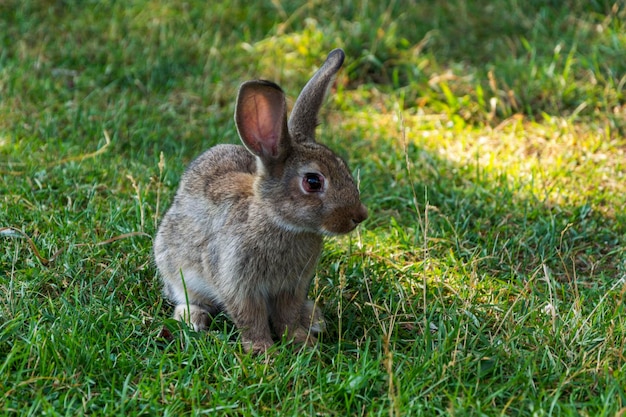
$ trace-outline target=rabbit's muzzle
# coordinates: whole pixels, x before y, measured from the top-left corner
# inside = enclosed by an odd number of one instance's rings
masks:
[[[361,223],[367,219],[368,215],[367,207],[360,203],[358,205],[350,207],[339,207],[333,210],[333,211],[327,218],[322,225],[323,232],[332,235],[337,235],[349,233],[357,227]]]

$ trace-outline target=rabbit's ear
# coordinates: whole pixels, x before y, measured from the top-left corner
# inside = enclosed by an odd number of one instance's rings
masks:
[[[235,110],[235,121],[240,138],[246,147],[254,154],[264,159],[273,160],[279,159],[289,147],[290,141],[287,131],[285,95],[279,86],[269,81],[260,80],[246,82],[240,87]]]
[[[330,52],[325,62],[304,87],[294,105],[288,124],[291,137],[297,142],[314,141],[315,129],[318,123],[317,116],[327,92],[335,78],[335,76],[343,63],[345,55],[342,49],[336,49]]]

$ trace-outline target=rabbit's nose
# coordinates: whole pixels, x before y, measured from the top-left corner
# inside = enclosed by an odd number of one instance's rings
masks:
[[[359,224],[368,218],[368,211],[366,207],[365,207],[362,203],[358,209],[357,209],[353,215],[352,221],[356,224]]]

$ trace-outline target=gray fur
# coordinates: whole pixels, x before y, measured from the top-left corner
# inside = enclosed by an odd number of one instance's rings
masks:
[[[348,233],[367,217],[367,210],[360,201],[358,190],[345,163],[326,147],[315,142],[311,131],[309,140],[299,143],[288,129],[283,93],[277,85],[264,81],[250,81],[241,85],[234,118],[244,146],[218,145],[208,150],[191,163],[184,174],[172,205],[161,222],[154,243],[155,260],[164,286],[164,295],[175,305],[174,318],[190,323],[196,330],[205,329],[211,314],[224,310],[242,332],[242,342],[246,351],[263,352],[273,344],[273,337],[286,336],[299,343],[314,344],[316,334],[324,330],[324,319],[318,306],[306,297],[322,247],[323,236]],[[313,126],[326,89],[343,61],[343,52],[332,51],[323,67],[312,77],[297,101],[297,113],[290,118],[289,128],[309,130]],[[313,192],[305,186],[305,177],[311,173],[325,177],[324,192]]]

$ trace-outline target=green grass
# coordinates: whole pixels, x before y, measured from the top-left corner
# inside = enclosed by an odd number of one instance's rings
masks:
[[[626,99],[626,6],[621,1],[396,1],[214,2],[6,0],[0,3],[0,229],[0,257],[0,409],[3,415],[454,415],[466,416],[622,415],[626,406]],[[183,330],[173,342],[159,337],[163,326],[174,329],[170,306],[163,301],[150,250],[157,223],[172,198],[185,164],[216,142],[238,143],[232,117],[236,89],[243,80],[262,77],[278,81],[292,98],[333,47],[346,49],[346,65],[323,112],[319,139],[350,159],[371,217],[353,235],[328,241],[311,292],[323,305],[329,328],[315,349],[299,351],[279,343],[268,360],[243,354],[236,330],[226,317],[218,317],[206,333]]]

